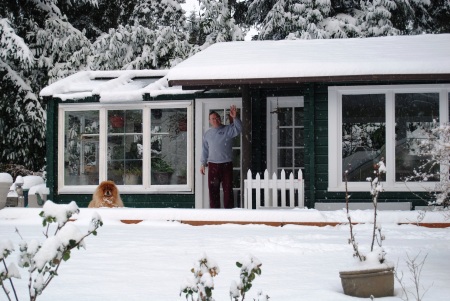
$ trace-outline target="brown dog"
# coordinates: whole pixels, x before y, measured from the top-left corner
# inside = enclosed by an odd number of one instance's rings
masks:
[[[88,208],[111,207],[109,208],[116,207],[125,207],[122,201],[117,187],[113,181],[104,181],[100,183],[100,184],[94,192],[92,201],[89,204]]]

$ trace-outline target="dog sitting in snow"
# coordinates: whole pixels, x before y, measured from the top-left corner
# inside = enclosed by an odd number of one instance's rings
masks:
[[[109,207],[109,208],[116,207],[125,207],[122,201],[117,187],[113,181],[104,181],[100,183],[100,184],[94,192],[92,201],[89,204],[88,208],[92,208]]]

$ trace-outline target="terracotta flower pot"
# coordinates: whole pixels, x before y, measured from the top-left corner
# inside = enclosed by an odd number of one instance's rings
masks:
[[[392,267],[366,270],[348,271],[341,271],[340,276],[344,294],[351,296],[364,298],[368,298],[372,295],[377,298],[379,297],[394,296],[394,268]]]
[[[112,127],[115,128],[122,128],[124,125],[124,121],[123,117],[119,116],[114,116],[110,117],[110,122]]]

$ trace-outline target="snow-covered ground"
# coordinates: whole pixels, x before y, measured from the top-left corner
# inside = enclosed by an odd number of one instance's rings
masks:
[[[58,275],[37,300],[156,300],[160,301],[186,300],[184,296],[179,296],[180,287],[189,275],[195,261],[205,254],[218,264],[221,273],[214,278],[215,288],[212,294],[216,301],[230,300],[229,289],[231,282],[239,280],[239,270],[235,264],[250,254],[262,261],[262,275],[257,277],[245,300],[253,300],[261,289],[272,300],[293,301],[358,300],[343,294],[338,271],[356,265],[351,246],[347,244],[350,229],[346,225],[319,227],[291,225],[280,227],[229,224],[210,226],[191,226],[177,221],[182,220],[266,220],[345,221],[344,211],[322,212],[314,210],[242,210],[138,209],[92,209],[82,208],[73,223],[82,231],[86,231],[92,214],[97,211],[105,222],[96,235],[86,238],[86,249],[74,250],[70,260],[62,264]],[[450,228],[427,228],[414,225],[397,225],[402,221],[416,222],[419,212],[379,211],[379,217],[386,240],[384,244],[388,260],[397,265],[397,271],[404,273],[404,281],[408,289],[414,289],[406,264],[406,257],[427,256],[421,278],[423,289],[429,289],[423,300],[435,301],[448,300],[450,293],[450,263],[448,256],[450,249]],[[25,240],[36,239],[43,240],[40,209],[22,208],[5,208],[0,211],[0,240],[11,239],[16,247],[20,240],[16,228]],[[367,248],[372,227],[368,224],[355,225],[356,236],[361,248]],[[21,269],[22,280],[14,280],[20,300],[27,300],[27,276],[25,270]],[[448,213],[428,212],[425,217],[427,222],[448,222]],[[367,211],[352,211],[353,221],[364,222],[370,220],[371,212]],[[382,299],[388,301],[402,299],[400,287],[396,282],[395,296]],[[139,224],[123,224],[119,219],[143,219]],[[17,258],[15,254],[8,258],[8,263]],[[1,291],[0,300],[6,300]]]

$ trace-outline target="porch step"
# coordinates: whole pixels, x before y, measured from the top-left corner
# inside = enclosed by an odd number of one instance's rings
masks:
[[[412,202],[388,202],[386,203],[378,203],[378,210],[399,210],[410,211],[412,207]],[[321,203],[317,202],[315,205],[315,209],[322,211],[326,211],[339,210],[346,208],[346,203]],[[373,203],[349,203],[349,209],[354,210],[360,210],[373,209]]]

